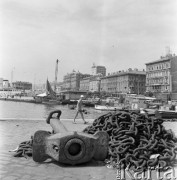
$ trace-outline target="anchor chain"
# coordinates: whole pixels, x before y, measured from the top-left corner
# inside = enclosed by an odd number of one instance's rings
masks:
[[[129,166],[132,170],[137,171],[145,170],[149,167],[154,167],[159,165],[163,168],[168,166],[172,166],[176,161],[177,147],[177,139],[172,131],[173,130],[166,130],[162,124],[164,120],[160,118],[151,117],[135,112],[127,112],[121,111],[113,114],[110,112],[95,119],[92,124],[84,129],[83,132],[90,134],[93,134],[98,131],[106,131],[109,136],[109,143],[108,154],[107,158],[105,162],[113,167],[116,167],[116,164],[122,164],[125,166]],[[152,155],[159,155],[155,158],[151,158]]]
[[[32,139],[28,141],[21,142],[18,147],[14,150],[10,150],[9,152],[15,152],[13,156],[16,157],[25,157],[27,160],[27,158],[32,156],[32,146],[33,140]]]

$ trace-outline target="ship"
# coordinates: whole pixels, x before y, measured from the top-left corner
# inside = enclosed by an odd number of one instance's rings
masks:
[[[36,103],[51,104],[61,104],[61,101],[59,97],[57,97],[56,90],[57,77],[58,73],[58,61],[59,63],[58,58],[56,61],[55,76],[54,91],[51,86],[51,85],[48,80],[48,79],[47,77],[45,92],[41,94],[39,94],[35,96]]]

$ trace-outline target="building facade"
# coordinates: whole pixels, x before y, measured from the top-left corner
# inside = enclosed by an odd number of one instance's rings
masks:
[[[79,88],[80,74],[81,73],[73,71],[72,73],[68,73],[68,74],[64,76],[63,81],[63,90],[78,90]]]
[[[94,64],[93,63],[92,70],[92,75],[103,74],[101,75],[106,76],[106,70],[105,66],[97,66]]]
[[[101,78],[101,84],[100,91],[114,94],[123,93],[143,94],[145,93],[146,76],[146,72],[144,71],[140,71],[137,69],[134,70],[130,69],[126,71],[121,71],[114,73],[110,74],[107,76]]]
[[[14,89],[19,90],[32,90],[32,83],[26,82],[17,81],[12,83]]]
[[[3,79],[3,89],[8,89],[10,87],[9,80],[7,80]]]
[[[83,74],[79,72],[73,71],[72,73],[68,73],[68,74],[64,76],[63,81],[63,87],[62,85],[63,90],[69,90],[78,91],[80,88],[80,80],[86,77],[88,77],[91,75],[87,74]]]
[[[3,89],[3,78],[0,78],[0,90]]]
[[[147,92],[162,93],[176,93],[177,91],[177,56],[171,54],[167,54],[165,57],[161,57],[159,60],[146,63],[146,90]]]
[[[90,77],[86,77],[80,80],[80,91],[89,91],[89,89]]]
[[[100,74],[90,77],[89,87],[89,91],[92,92],[100,92],[100,87],[101,79],[100,79],[102,76],[102,74]]]
[[[80,80],[80,91],[95,92],[100,92],[100,84],[101,80],[100,79],[102,76],[102,74],[98,74],[96,75],[84,78]]]

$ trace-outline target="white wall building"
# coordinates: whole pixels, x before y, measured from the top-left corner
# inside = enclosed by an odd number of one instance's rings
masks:
[[[92,75],[103,74],[101,75],[106,76],[106,70],[105,66],[97,66],[94,64],[93,63],[92,70]]]

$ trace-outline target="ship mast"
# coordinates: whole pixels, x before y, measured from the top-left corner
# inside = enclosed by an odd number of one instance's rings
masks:
[[[57,82],[58,68],[58,64],[59,60],[57,58],[56,62],[55,73],[55,77],[54,90],[56,93],[56,86]]]

